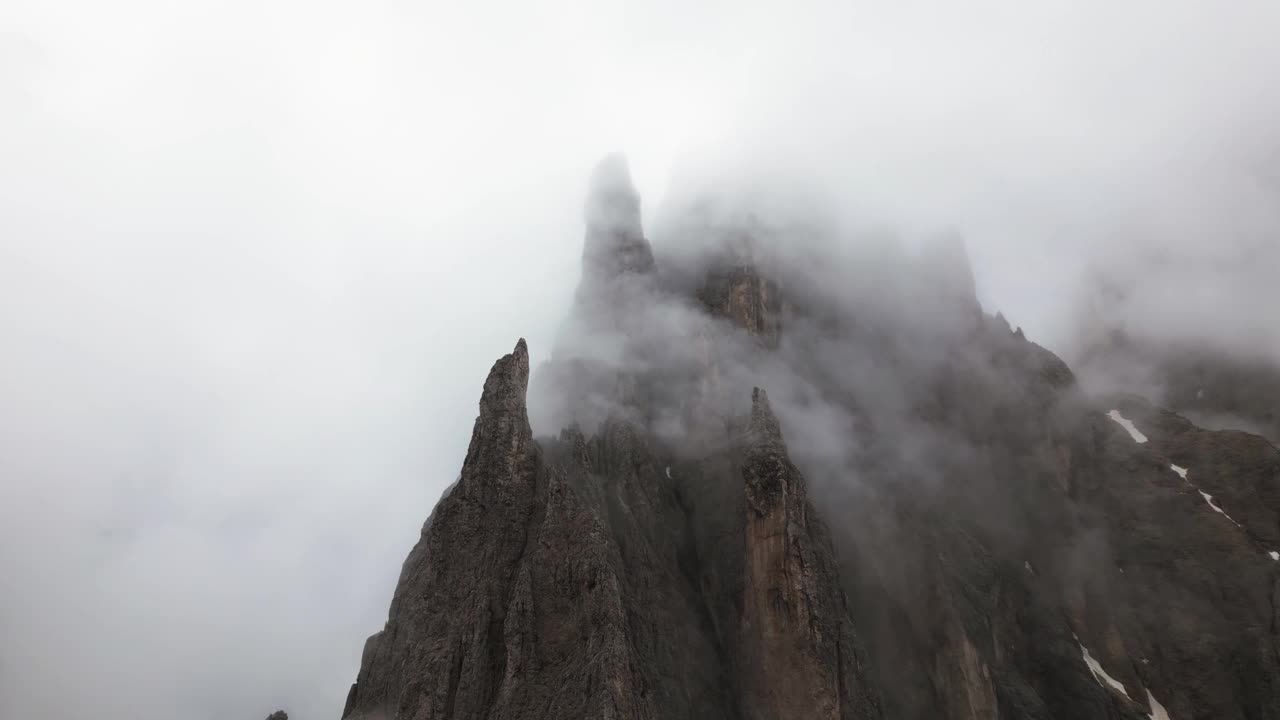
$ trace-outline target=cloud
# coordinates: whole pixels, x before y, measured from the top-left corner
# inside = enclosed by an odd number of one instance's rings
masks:
[[[965,235],[982,301],[1054,348],[1073,342],[1077,279],[1090,267],[1117,265],[1139,245],[1157,246],[1171,257],[1156,274],[1140,262],[1125,321],[1198,336],[1233,345],[1276,347],[1267,309],[1277,304],[1265,268],[1275,246],[1278,97],[1268,71],[1279,64],[1274,3],[1052,3],[1031,8],[999,3],[715,3],[694,9],[672,3],[341,4],[128,2],[8,3],[0,43],[0,398],[0,576],[6,601],[0,612],[0,713],[8,717],[255,717],[283,705],[299,719],[338,713],[364,637],[381,624],[400,563],[439,492],[457,475],[484,371],[523,334],[537,359],[548,354],[577,282],[584,182],[596,158],[613,149],[628,151],[649,228],[661,235],[661,208],[679,205],[682,178],[751,179],[761,199],[805,213],[822,206],[845,225],[917,238],[948,227]],[[1242,247],[1258,248],[1244,269]]]

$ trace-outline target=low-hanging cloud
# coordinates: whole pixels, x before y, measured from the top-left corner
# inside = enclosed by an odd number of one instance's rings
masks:
[[[1166,338],[1202,340],[1251,355],[1280,356],[1275,323],[1280,105],[1270,70],[1280,64],[1275,3],[968,3],[643,3],[472,3],[467,6],[129,2],[9,3],[0,13],[0,584],[0,713],[6,717],[253,717],[282,706],[298,719],[338,714],[364,638],[381,624],[400,563],[434,500],[458,473],[485,369],[522,334],[537,358],[549,352],[578,280],[586,174],[605,151],[628,151],[647,225],[661,249],[665,221],[700,182],[743,186],[769,217],[827,214],[864,237],[959,232],[968,244],[981,301],[1066,356],[1079,337],[1080,280],[1106,270],[1129,291],[1114,311],[1123,323]],[[838,424],[835,410],[812,404],[812,414]]]

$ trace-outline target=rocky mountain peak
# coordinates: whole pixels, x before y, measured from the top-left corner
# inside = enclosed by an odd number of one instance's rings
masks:
[[[646,273],[652,271],[654,264],[652,250],[643,232],[640,209],[640,198],[631,180],[628,164],[624,155],[614,153],[601,160],[592,174],[585,206],[585,219],[586,229],[583,256],[583,281],[607,283],[623,273]]]
[[[949,237],[916,261],[865,253],[866,265],[776,267],[730,247],[674,282],[654,263],[624,159],[610,156],[595,170],[588,198],[582,281],[566,330],[531,384],[526,342],[495,362],[484,384],[471,442],[456,485],[437,503],[403,568],[384,628],[368,639],[343,715],[350,720],[521,720],[525,718],[661,720],[1039,720],[1185,718],[1280,720],[1280,529],[1280,450],[1247,432],[1205,430],[1189,419],[1128,396],[1088,396],[1061,359],[978,306],[964,245]],[[528,419],[530,390],[558,423],[535,441]]]
[[[529,359],[526,341],[521,337],[511,353],[504,356],[495,362],[486,378],[480,403],[480,419],[498,420],[512,416],[522,415],[525,411],[526,396],[529,376]]]

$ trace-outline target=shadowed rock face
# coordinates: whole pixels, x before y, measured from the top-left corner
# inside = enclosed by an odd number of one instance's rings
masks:
[[[513,352],[497,361],[486,380],[470,446],[459,479],[423,527],[422,536],[404,564],[386,627],[366,642],[360,674],[349,695],[345,716],[374,718],[409,717],[464,717],[468,709],[494,706],[502,691],[508,654],[503,642],[508,614],[519,609],[516,603],[522,578],[520,564],[528,535],[537,531],[536,523],[545,508],[538,492],[546,490],[545,472],[526,417],[525,396],[529,370],[527,349],[522,339]]]
[[[743,468],[746,504],[743,610],[740,622],[740,661],[745,717],[765,719],[811,719],[870,718],[880,716],[874,695],[862,680],[861,654],[845,604],[827,531],[809,503],[805,480],[789,459],[781,432],[764,391],[755,388]]]
[[[737,266],[709,274],[707,283],[698,296],[713,315],[726,318],[768,347],[776,347],[779,340],[781,317],[783,309],[776,285],[763,277],[752,266]]]
[[[433,510],[405,563],[385,628],[369,639],[342,717],[372,719],[624,718],[741,720],[1128,719],[1280,720],[1280,573],[1280,454],[1267,439],[1237,431],[1209,431],[1133,396],[1089,398],[1065,363],[978,306],[961,244],[945,237],[936,255],[892,266],[906,279],[877,298],[809,281],[822,269],[743,256],[704,267],[701,286],[668,282],[639,226],[639,203],[620,158],[601,164],[589,194],[582,280],[566,334],[532,382],[563,430],[534,440],[526,399],[531,372],[523,340],[490,370],[461,476]]]

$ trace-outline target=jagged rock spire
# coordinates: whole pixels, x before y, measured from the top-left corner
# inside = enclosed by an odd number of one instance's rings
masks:
[[[570,315],[562,326],[552,354],[558,362],[538,383],[540,422],[549,415],[559,423],[577,421],[592,429],[611,413],[623,407],[633,411],[636,418],[641,415],[642,381],[634,371],[641,363],[628,367],[600,360],[602,348],[608,348],[612,357],[634,357],[656,341],[651,336],[658,329],[650,312],[656,297],[653,253],[641,227],[639,197],[632,182],[625,157],[618,153],[604,157],[592,174],[585,204],[585,228],[581,278]]]
[[[486,379],[469,449],[457,485],[441,499],[404,565],[384,629],[367,640],[357,681],[350,690],[343,718],[382,720],[391,717],[486,717],[495,702],[501,678],[493,675],[504,654],[502,619],[508,607],[542,471],[526,413],[529,361],[526,343],[522,338],[511,352],[495,362]]]
[[[877,698],[861,670],[862,650],[854,632],[838,579],[834,552],[826,528],[815,515],[807,497],[806,480],[789,459],[779,424],[763,389],[754,388],[742,473],[746,498],[742,616],[740,620],[741,648],[742,702],[752,720],[857,720],[881,717]]]
[[[773,412],[766,391],[756,386],[752,393],[752,406],[749,430],[753,442],[757,445],[771,446],[785,452],[782,442],[781,433],[777,419]]]
[[[585,208],[586,233],[583,256],[583,282],[606,282],[622,273],[641,273],[650,271],[654,264],[652,250],[643,233],[640,211],[640,198],[632,182],[626,157],[617,152],[603,158],[592,173]]]
[[[515,477],[517,473],[516,463],[532,442],[532,435],[527,412],[527,390],[529,375],[529,357],[525,340],[520,338],[512,352],[502,357],[494,363],[486,379],[479,405],[479,415],[476,420],[460,482],[468,482],[468,468],[476,467],[482,459],[490,461],[473,474],[491,478]],[[502,468],[495,467],[492,462],[499,459],[504,463]]]

